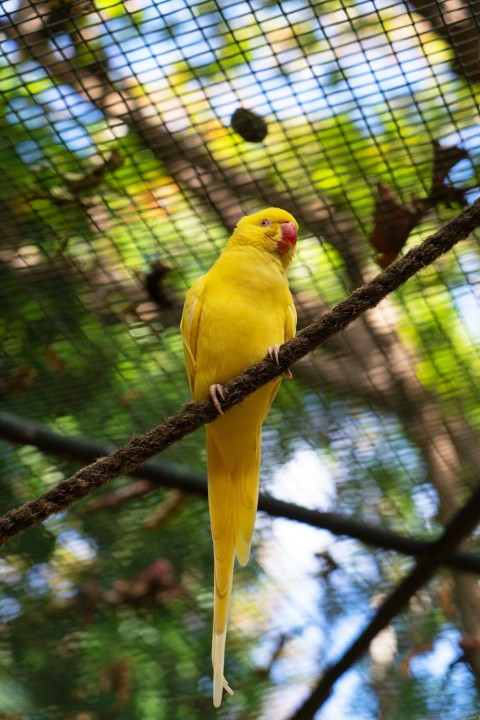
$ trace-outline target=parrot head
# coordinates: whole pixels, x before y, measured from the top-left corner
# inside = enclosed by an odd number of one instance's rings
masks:
[[[254,246],[264,250],[278,257],[285,269],[291,262],[294,255],[297,238],[298,224],[293,216],[285,210],[272,207],[244,217],[238,222],[231,239],[232,244]]]

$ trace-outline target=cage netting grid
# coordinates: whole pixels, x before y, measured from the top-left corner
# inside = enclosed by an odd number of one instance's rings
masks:
[[[477,198],[480,2],[305,1],[65,0],[0,2],[0,216],[0,431],[34,421],[63,441],[76,436],[113,448],[175,413],[189,397],[178,325],[186,288],[213,263],[241,215],[273,205],[290,211],[301,225],[297,254],[288,275],[302,327]],[[210,649],[212,558],[206,502],[175,490],[175,472],[205,473],[204,434],[195,432],[158,458],[173,478],[169,490],[140,479],[121,478],[98,493],[5,544],[0,566],[1,659],[0,716],[7,718],[59,718],[63,720],[314,717],[301,707],[323,671],[338,660],[414,564],[413,558],[299,523],[258,515],[253,563],[236,573],[225,672],[237,692],[218,711],[211,708]],[[294,382],[284,382],[264,426],[261,491],[311,509],[328,510],[419,540],[433,540],[479,482],[479,340],[480,267],[478,237],[472,236],[294,368]],[[476,575],[439,568],[341,676],[319,718],[477,718],[480,669],[480,596]],[[41,493],[80,467],[75,454],[6,441],[0,443],[3,512]],[[479,549],[476,534],[467,549]]]

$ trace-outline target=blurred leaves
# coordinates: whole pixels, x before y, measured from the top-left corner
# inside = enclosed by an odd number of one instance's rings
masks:
[[[88,100],[64,83],[58,83],[9,38],[0,61],[0,254],[1,332],[0,399],[3,408],[69,433],[119,443],[176,411],[189,396],[177,323],[185,288],[214,261],[227,236],[213,207],[225,201],[205,169],[196,173],[188,190],[155,156],[155,131],[147,148],[131,118],[141,116],[196,151],[200,147],[225,170],[254,175],[255,196],[237,202],[256,210],[264,187],[286,193],[309,208],[321,200],[328,219],[353,247],[355,233],[365,239],[373,217],[371,241],[384,266],[466,200],[465,192],[475,186],[477,102],[473,92],[447,73],[448,47],[427,30],[417,36],[402,6],[370,7],[355,1],[292,6],[287,16],[277,2],[261,1],[254,11],[242,4],[190,3],[189,7],[110,0],[100,2],[36,3],[28,12],[45,16],[30,40],[47,43],[59,63],[68,60],[90,93]],[[301,585],[290,605],[284,600],[284,583],[265,575],[255,562],[235,577],[237,610],[228,649],[227,670],[235,678],[236,696],[218,713],[211,708],[210,649],[212,558],[206,503],[122,478],[99,495],[17,538],[0,563],[2,630],[0,653],[6,679],[0,686],[0,716],[22,713],[45,720],[136,720],[270,717],[270,691],[293,693],[316,673],[316,659],[333,657],[369,611],[373,597],[403,576],[407,562],[349,541],[315,538],[318,616],[302,616],[303,628],[282,627],[307,598]],[[279,469],[306,446],[318,462],[311,478],[312,494],[327,481],[337,485],[331,496],[343,511],[411,534],[430,535],[439,530],[436,500],[427,484],[425,460],[405,426],[377,397],[371,407],[336,387],[298,379],[292,388],[283,383],[265,428],[263,479],[279,494],[295,490],[295,477],[279,488]],[[478,249],[473,239],[395,294],[395,312],[372,367],[363,348],[351,372],[390,392],[387,350],[398,335],[417,370],[419,396],[438,394],[445,418],[467,417],[478,428],[480,361],[475,346],[476,294],[480,276]],[[452,587],[441,577],[411,611],[414,621],[398,618],[394,628],[400,655],[385,665],[384,683],[396,705],[388,719],[466,716],[474,704],[469,675],[457,666],[449,678],[417,669],[437,643],[445,654],[455,618]],[[297,299],[318,312],[350,291],[341,254],[319,226],[318,236],[303,234],[290,276]],[[2,511],[31,498],[78,469],[69,462],[47,458],[32,448],[1,445]],[[171,460],[194,469],[205,469],[203,437],[199,432],[168,451]],[[275,538],[275,561],[300,565],[308,551]],[[362,667],[362,690],[346,713],[371,712],[372,700]],[[111,90],[102,112],[91,100],[107,77]],[[315,356],[319,363],[344,359],[333,344]],[[467,632],[452,643],[459,654],[473,651]],[[272,535],[265,527],[257,556],[268,555]],[[200,202],[191,189],[196,185],[211,192],[212,203]],[[396,388],[396,402],[403,403],[405,384]]]

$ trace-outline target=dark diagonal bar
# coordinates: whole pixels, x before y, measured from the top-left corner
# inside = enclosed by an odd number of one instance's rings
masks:
[[[378,609],[369,623],[338,661],[326,669],[309,696],[291,717],[290,720],[312,720],[315,714],[328,698],[335,683],[367,650],[372,640],[383,629],[401,612],[415,593],[432,578],[441,563],[451,556],[459,544],[468,538],[480,521],[480,484],[465,504],[454,516],[439,539],[431,544],[432,552],[430,559],[419,560],[408,576],[395,588]]]

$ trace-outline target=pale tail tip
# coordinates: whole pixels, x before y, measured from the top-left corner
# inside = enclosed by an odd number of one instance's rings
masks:
[[[223,689],[231,695],[234,694],[224,676],[224,667],[225,645],[227,629],[225,625],[223,632],[219,633],[213,632],[212,641],[212,653],[213,677],[213,705],[217,708],[221,705],[222,699]]]
[[[224,690],[233,697],[234,692],[224,677],[223,677],[221,682],[216,682],[214,678],[213,700],[213,704],[216,708],[220,707],[222,701],[223,691]]]

